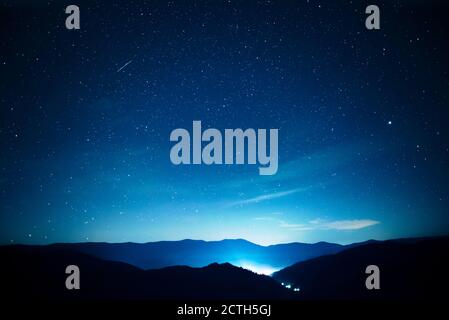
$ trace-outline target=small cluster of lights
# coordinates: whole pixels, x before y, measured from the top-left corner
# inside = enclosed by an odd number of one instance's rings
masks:
[[[294,291],[295,292],[299,292],[300,290],[300,289],[296,287],[294,288],[292,288],[292,285],[287,283],[282,282],[281,285],[288,289],[290,289]]]

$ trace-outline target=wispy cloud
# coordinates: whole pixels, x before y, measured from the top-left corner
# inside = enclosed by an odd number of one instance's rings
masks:
[[[343,167],[369,159],[373,160],[377,156],[384,154],[387,150],[382,144],[375,142],[365,143],[348,143],[335,145],[322,148],[310,153],[280,164],[278,174],[270,176],[259,176],[256,178],[258,183],[268,184],[281,181],[289,181],[297,179],[306,179],[312,177],[318,177],[322,183],[327,183],[328,179],[341,171]],[[236,188],[254,184],[254,179],[252,176],[225,183],[228,188]]]
[[[375,225],[380,223],[379,221],[367,219],[364,219],[360,220],[342,220],[325,223],[323,225],[325,228],[339,230],[356,230],[361,229]]]
[[[270,217],[258,217],[253,220],[262,221],[276,221],[280,227],[295,231],[327,230],[357,230],[366,228],[380,223],[379,221],[368,219],[337,220],[332,221],[321,219],[316,219],[309,221],[306,223],[293,223],[287,222],[283,220]]]
[[[254,220],[259,221],[274,221],[278,220],[272,217],[268,217],[262,216],[264,217],[258,217],[254,218]]]
[[[230,203],[229,206],[236,206],[262,202],[287,196],[293,194],[303,192],[308,190],[312,187],[308,186],[310,187],[298,188],[280,192],[275,192],[254,197],[237,201]]]
[[[282,220],[279,220],[279,226],[283,228],[292,229],[299,231],[301,231],[312,230],[313,228],[307,225],[307,224],[291,223],[286,222]]]

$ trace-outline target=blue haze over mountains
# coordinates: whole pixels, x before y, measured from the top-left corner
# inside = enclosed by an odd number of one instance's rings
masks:
[[[214,263],[229,263],[247,268],[257,272],[262,269],[280,269],[294,263],[320,256],[339,252],[347,247],[339,244],[320,242],[314,244],[296,243],[281,244],[268,246],[261,246],[242,239],[228,239],[220,241],[187,240],[177,241],[165,241],[145,243],[118,243],[112,244],[106,243],[57,244],[53,245],[72,249],[107,260],[120,261],[145,269],[152,269],[178,265],[185,265],[193,267],[202,267]]]

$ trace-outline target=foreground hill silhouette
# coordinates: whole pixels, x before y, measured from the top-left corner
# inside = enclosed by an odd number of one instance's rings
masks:
[[[106,261],[65,248],[50,246],[27,246],[16,245],[0,247],[2,283],[2,290],[11,300],[48,299],[290,299],[294,294],[283,287],[272,278],[256,274],[247,270],[227,264],[214,264],[201,268],[194,268],[183,266],[169,267],[161,269],[146,271],[124,263],[118,262]],[[65,285],[65,267],[74,263],[80,268],[81,278],[81,290],[66,290]]]
[[[321,242],[313,244],[297,243],[282,244],[267,246],[262,246],[240,239],[233,240],[211,241],[194,240],[166,241],[143,243],[90,243],[56,244],[51,246],[74,250],[91,255],[105,260],[120,261],[145,269],[152,269],[178,265],[184,265],[194,267],[202,267],[214,263],[231,263],[235,265],[249,264],[270,266],[275,269],[280,269],[297,262],[324,255],[340,252],[345,246],[325,242]]]
[[[298,298],[305,299],[400,299],[411,298],[425,300],[443,300],[449,298],[449,236],[440,238],[391,240],[379,242],[372,242],[349,249],[337,254],[319,257],[293,265],[273,274],[273,278],[301,289]],[[365,268],[372,263],[380,268],[380,290],[367,290],[365,286]]]

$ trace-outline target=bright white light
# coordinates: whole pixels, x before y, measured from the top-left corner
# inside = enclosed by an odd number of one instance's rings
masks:
[[[243,268],[251,271],[255,273],[263,275],[268,275],[268,276],[281,269],[270,266],[266,265],[258,265],[253,263],[247,262],[242,262],[238,264],[237,265]]]
[[[284,286],[288,289],[291,289],[291,285],[289,284],[288,284]]]

